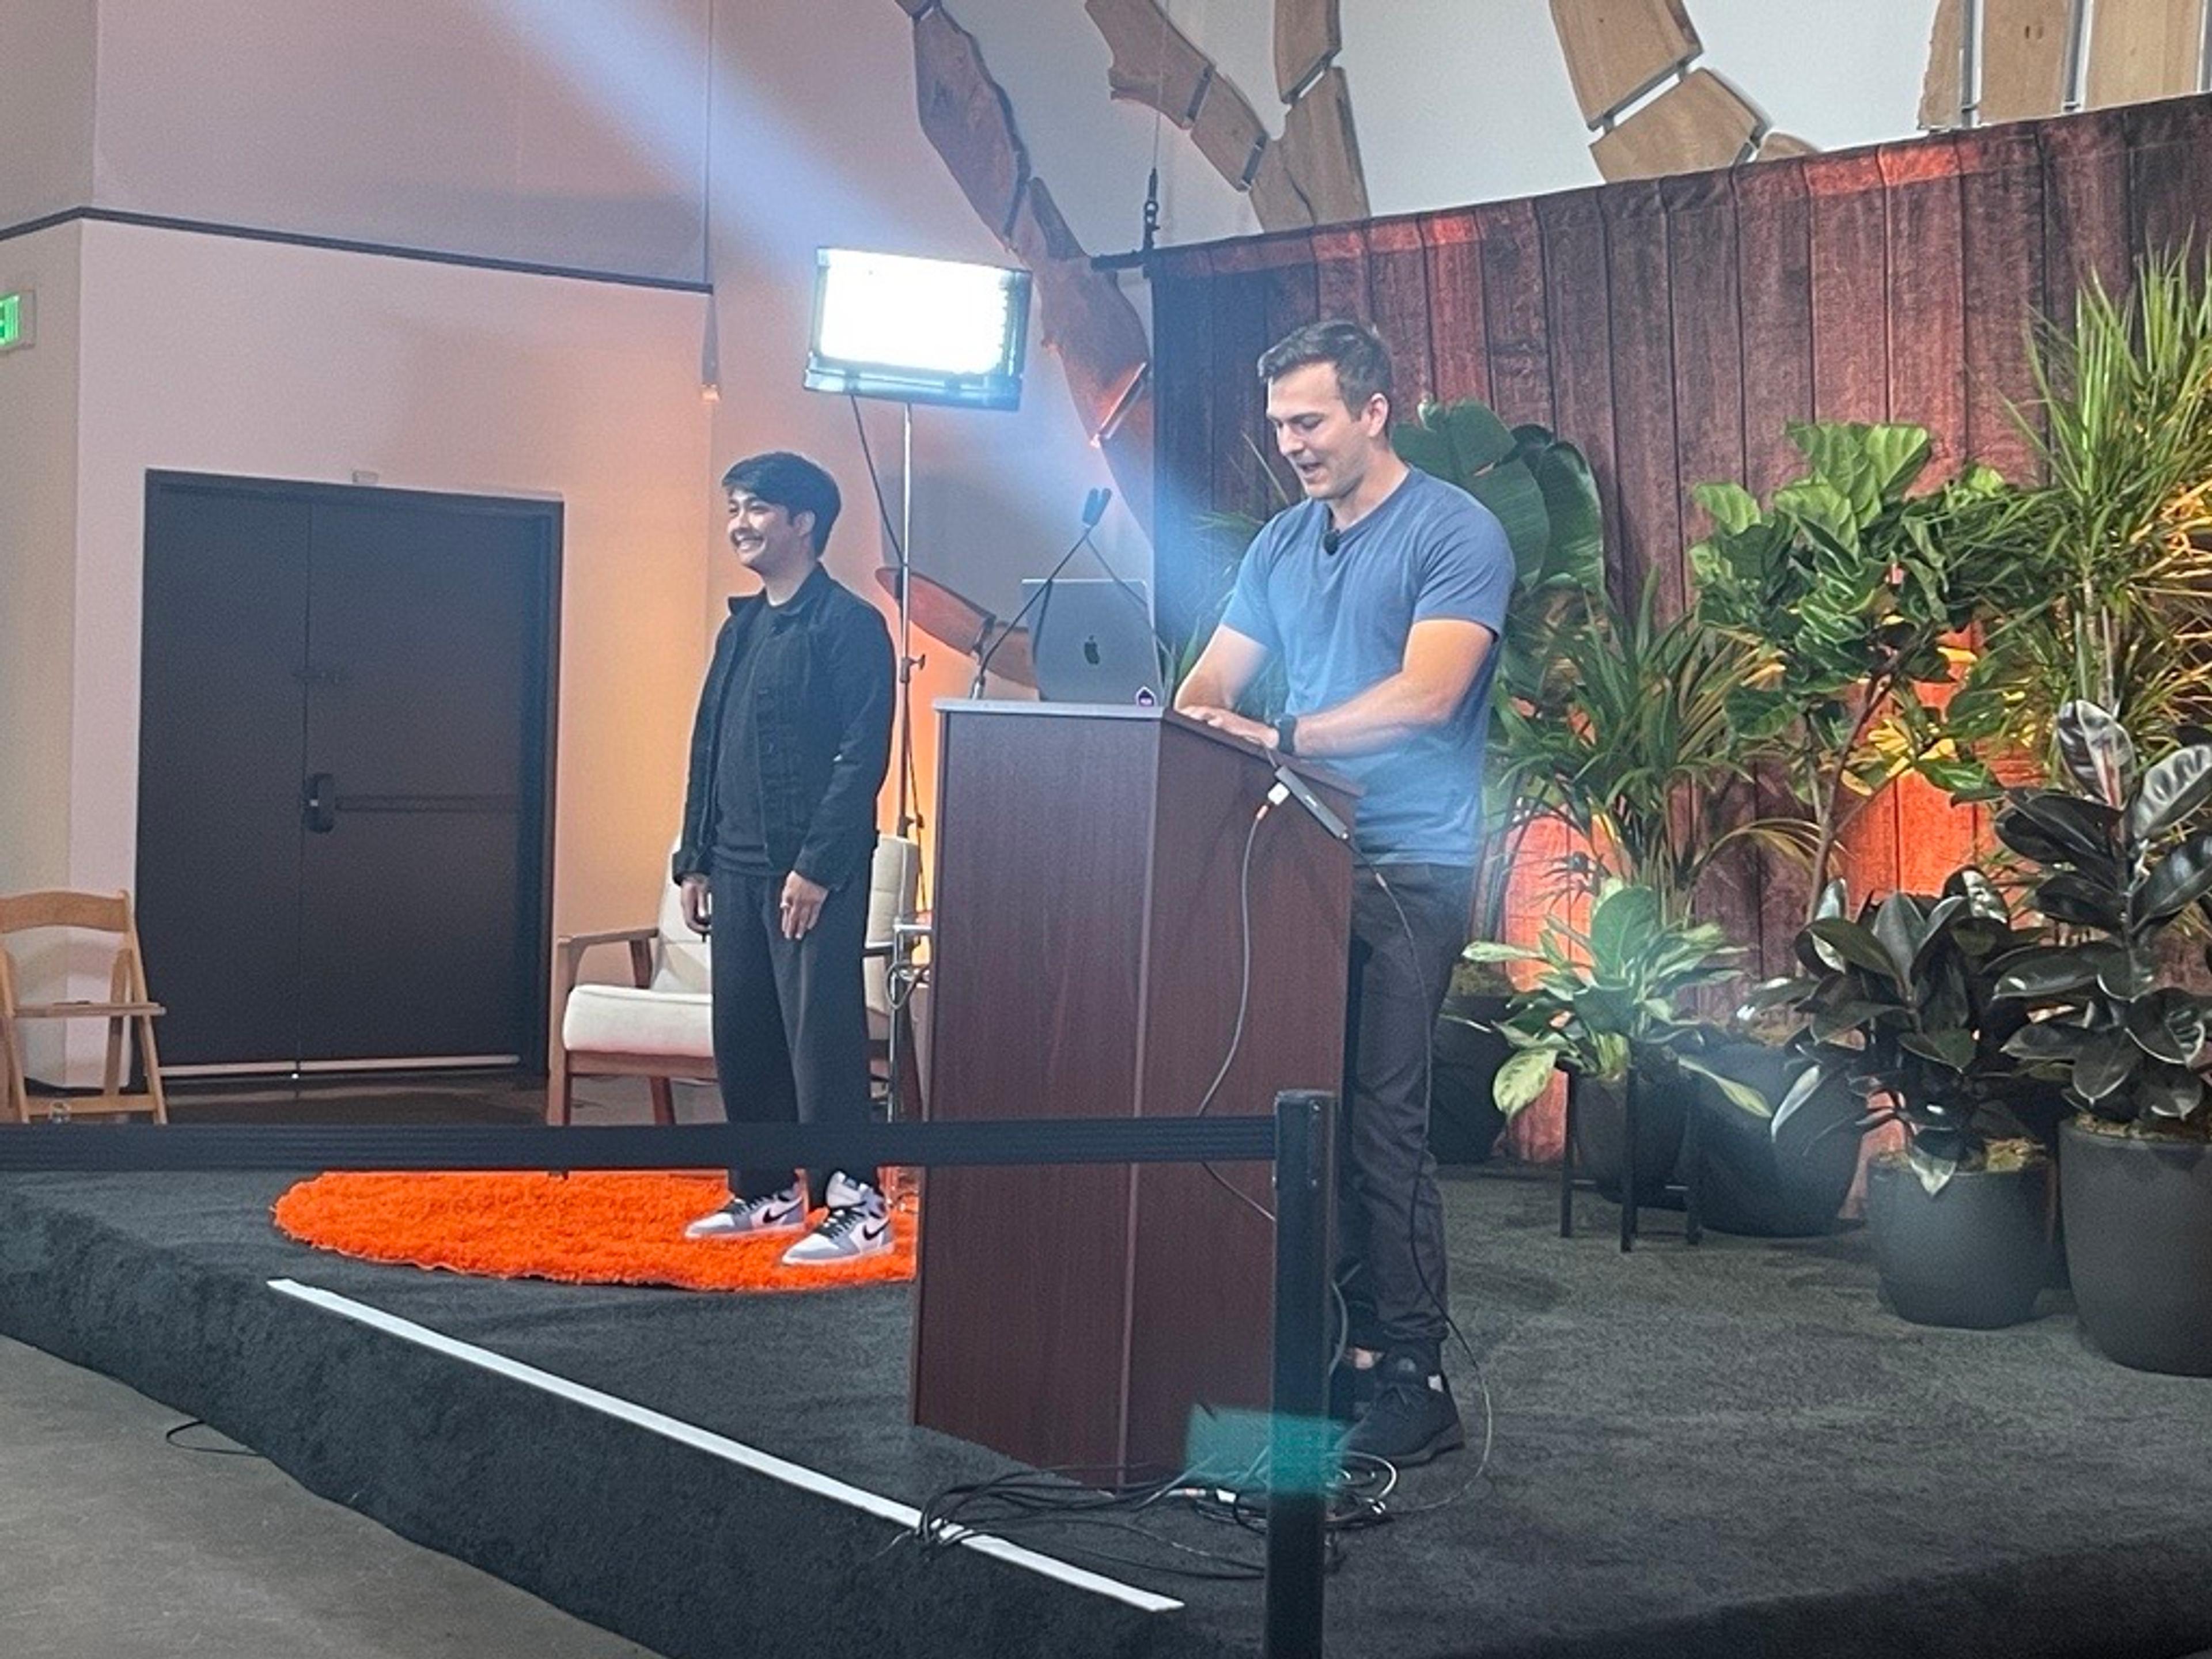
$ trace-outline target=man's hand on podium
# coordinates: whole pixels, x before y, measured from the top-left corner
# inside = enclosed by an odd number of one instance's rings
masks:
[[[1266,749],[1273,749],[1275,740],[1275,732],[1270,726],[1239,714],[1230,709],[1204,705],[1194,705],[1181,709],[1183,714],[1216,729]]]

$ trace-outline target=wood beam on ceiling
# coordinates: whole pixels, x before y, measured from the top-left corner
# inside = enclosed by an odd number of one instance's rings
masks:
[[[1601,137],[1590,148],[1602,175],[1608,182],[1729,167],[1743,157],[1759,131],[1759,112],[1717,74],[1698,69]]]
[[[1295,103],[1302,91],[1333,62],[1342,47],[1339,0],[1274,0],[1274,64],[1279,99],[1286,104]]]
[[[1681,0],[1550,0],[1551,11],[1577,101],[1587,124],[1595,126],[1702,52],[1703,46]]]
[[[1182,129],[1191,127],[1214,70],[1209,59],[1175,24],[1155,0],[1085,0],[1085,10],[1109,47],[1109,90],[1112,98],[1140,103],[1155,110]]]
[[[2203,73],[2207,25],[2205,0],[2097,0],[2091,12],[2090,51],[2085,104],[2092,108],[2184,95],[2199,90]]]
[[[1946,130],[1964,125],[1966,94],[1962,81],[1966,0],[1939,0],[1933,22],[1917,116],[1918,125],[1926,130]]]
[[[1341,68],[1330,68],[1287,110],[1282,145],[1291,176],[1316,225],[1365,219],[1370,212],[1345,74]]]
[[[940,8],[915,17],[914,29],[918,105],[922,127],[981,219],[1003,241],[1011,235],[1020,191],[1029,173],[1028,155],[1017,134],[1006,96],[986,70],[975,38],[955,24]]]
[[[1978,125],[2060,113],[2068,100],[2067,59],[2073,0],[1984,0],[1980,57],[1981,81],[1977,106]]]

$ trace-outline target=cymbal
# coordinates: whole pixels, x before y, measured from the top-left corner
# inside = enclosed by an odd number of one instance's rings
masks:
[[[945,585],[919,572],[911,573],[910,616],[915,625],[931,636],[979,660],[988,652],[991,672],[1034,690],[1035,672],[1027,629],[1017,627],[1009,629],[1000,619]],[[879,586],[896,603],[900,572],[897,566],[884,566],[876,572]]]

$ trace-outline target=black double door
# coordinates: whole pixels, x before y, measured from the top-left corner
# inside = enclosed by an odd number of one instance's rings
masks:
[[[149,477],[145,551],[137,853],[140,931],[155,996],[169,1009],[161,1030],[164,1070],[283,1072],[367,1066],[542,1066],[552,668],[560,523],[558,505],[155,473]]]

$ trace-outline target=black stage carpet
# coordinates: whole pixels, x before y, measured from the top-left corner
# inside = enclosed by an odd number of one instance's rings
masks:
[[[1497,1444],[1480,1481],[1473,1449],[1407,1477],[1396,1522],[1350,1536],[1329,1589],[1329,1652],[1344,1659],[1486,1656],[2179,1656],[2212,1646],[2212,1382],[2136,1374],[2088,1351],[2057,1292],[2033,1324],[1990,1334],[1921,1330],[1883,1311],[1860,1237],[1777,1243],[1713,1237],[1695,1250],[1662,1231],[1622,1258],[1593,1199],[1583,1237],[1559,1240],[1550,1187],[1493,1174],[1448,1181],[1455,1311],[1488,1376]],[[343,1261],[291,1245],[265,1219],[283,1180],[263,1176],[13,1176],[0,1182],[0,1330],[108,1373],[260,1449],[308,1486],[673,1656],[836,1650],[891,1655],[1224,1655],[1257,1650],[1259,1586],[1176,1578],[1147,1565],[1098,1570],[1185,1601],[1182,1612],[1151,1614],[966,1551],[925,1556],[884,1521],[267,1290],[281,1276],[319,1286],[905,1503],[1008,1467],[989,1453],[904,1425],[908,1299],[902,1289],[755,1298],[490,1282]],[[1066,1525],[1017,1534],[1035,1549],[1204,1563],[1127,1533]],[[1145,1518],[1174,1542],[1257,1559],[1257,1539],[1190,1515]],[[1454,1377],[1479,1437],[1477,1392],[1463,1352]]]

